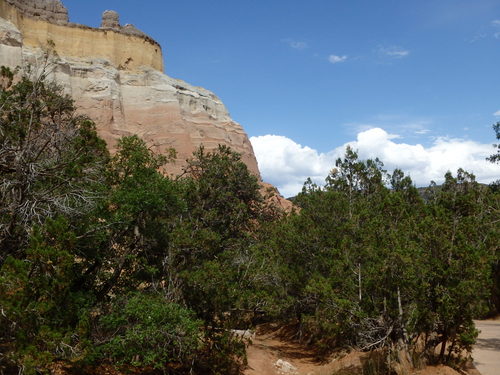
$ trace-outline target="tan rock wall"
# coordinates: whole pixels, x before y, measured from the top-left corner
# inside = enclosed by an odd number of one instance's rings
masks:
[[[49,22],[61,24],[67,24],[69,20],[67,10],[60,0],[4,0],[18,9],[25,15],[45,20]]]
[[[57,55],[52,57],[53,79],[63,86],[76,102],[79,111],[96,121],[98,132],[113,153],[120,137],[137,134],[158,152],[165,153],[170,148],[177,150],[177,157],[174,163],[167,165],[166,172],[175,175],[181,173],[186,161],[201,144],[209,151],[216,149],[219,144],[228,146],[242,155],[242,159],[256,176],[260,175],[251,143],[241,125],[233,121],[221,100],[211,92],[165,75],[152,57],[162,55],[158,47],[157,55],[148,53],[148,49],[157,47],[155,43],[143,38],[124,34],[124,30],[98,29],[61,25],[25,16],[4,0],[0,0],[0,64],[12,67],[30,65],[36,69],[44,65],[43,48],[47,39],[54,41]],[[126,56],[133,56],[130,60],[122,61]]]
[[[208,90],[190,85],[183,81],[171,78],[160,72],[147,68],[137,71],[118,70],[101,62],[67,61],[58,68],[57,79],[71,89],[71,93],[81,111],[94,119],[99,126],[99,133],[107,142],[111,150],[115,149],[118,139],[123,136],[137,134],[158,152],[165,153],[167,149],[174,148],[177,152],[177,157],[174,163],[167,166],[167,172],[175,175],[180,173],[185,162],[201,144],[208,150],[216,149],[219,144],[227,145],[242,155],[242,159],[256,176],[260,176],[252,146],[247,135],[241,125],[233,121],[220,99]]]
[[[131,70],[146,66],[163,72],[163,60],[161,48],[158,43],[146,36],[142,37],[128,34],[113,30],[92,28],[74,24],[60,24],[52,23],[25,15],[5,0],[0,0],[0,17],[11,21],[21,32],[23,36],[23,44],[28,47],[47,47],[49,40],[54,42],[56,51],[60,56],[71,57],[80,57],[85,56],[106,59],[116,68]]]
[[[233,121],[224,105],[216,95],[209,91],[170,77],[155,69],[143,66],[134,70],[116,68],[106,59],[90,57],[67,57],[60,55],[53,59],[54,79],[75,99],[79,111],[89,116],[96,122],[99,134],[106,140],[111,151],[115,150],[118,139],[123,136],[137,134],[158,152],[164,153],[170,148],[177,150],[177,158],[174,163],[167,166],[167,172],[175,175],[180,173],[185,162],[201,144],[208,150],[216,149],[219,144],[226,145],[242,155],[243,160],[254,174],[259,176],[258,165],[250,142],[242,126]],[[25,37],[13,23],[0,17],[0,64],[12,67],[30,65],[36,68],[44,61],[42,49],[24,45]]]

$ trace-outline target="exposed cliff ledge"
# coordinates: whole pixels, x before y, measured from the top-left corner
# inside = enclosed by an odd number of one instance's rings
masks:
[[[22,0],[6,0],[7,3],[19,9],[21,13],[27,16],[44,20],[48,22],[60,24],[67,24],[69,20],[68,15],[68,11],[60,1],[61,0],[34,0],[30,1]]]
[[[113,151],[119,138],[125,135],[138,134],[158,151],[163,153],[168,148],[176,148],[178,155],[176,162],[168,166],[168,173],[177,174],[195,149],[202,144],[209,150],[216,148],[220,144],[227,145],[241,154],[243,160],[254,174],[259,176],[257,164],[250,141],[242,127],[231,119],[225,107],[218,97],[209,91],[169,77],[147,64],[131,68],[129,63],[118,67],[108,59],[90,54],[77,56],[63,53],[67,50],[60,48],[59,40],[73,29],[39,20],[30,20],[36,23],[39,30],[51,30],[51,38],[55,42],[58,55],[54,57],[54,78],[72,95],[81,111],[90,116],[98,124],[98,131]],[[27,42],[32,32],[20,28],[5,18],[0,18],[0,65],[13,67],[31,65],[36,67],[41,59],[43,52],[39,45]],[[96,39],[95,34],[81,33],[73,42],[82,45],[100,43],[100,38]],[[116,46],[127,50],[131,46],[120,43]],[[66,34],[58,35],[59,28],[63,28]],[[26,26],[27,18],[21,24]],[[111,31],[112,35],[122,35]],[[0,4],[5,4],[4,0],[0,0]],[[4,15],[0,9],[0,17]]]
[[[123,33],[128,35],[132,35],[147,39],[149,36],[135,27],[135,26],[131,24],[127,24],[123,26],[120,25],[119,19],[119,15],[117,12],[110,10],[105,10],[102,15],[102,20],[100,28],[103,29],[109,29]]]
[[[49,40],[53,42],[57,54],[54,58],[53,77],[75,100],[80,110],[96,122],[98,131],[113,152],[120,136],[138,134],[158,152],[164,153],[169,147],[177,150],[177,158],[173,164],[168,164],[166,172],[176,175],[181,172],[186,160],[202,144],[209,151],[217,148],[219,144],[227,145],[240,154],[252,173],[261,179],[252,146],[243,128],[232,120],[224,105],[216,95],[209,91],[169,77],[163,73],[163,61],[160,45],[132,25],[121,26],[118,14],[112,11],[104,11],[100,29],[68,23],[68,13],[59,0],[0,0],[0,65],[12,67],[39,66]],[[262,193],[274,196],[269,200],[287,211],[291,211],[291,203],[279,195],[274,187],[262,182]]]
[[[144,66],[163,71],[163,58],[160,45],[155,41],[132,25],[109,27],[93,28],[68,22],[68,15],[66,9],[59,0],[0,0],[0,17],[12,22],[22,34],[24,46],[35,48],[39,48],[47,46],[48,41],[52,41],[58,54],[65,57],[89,57],[105,59],[116,68],[127,69],[137,69]]]

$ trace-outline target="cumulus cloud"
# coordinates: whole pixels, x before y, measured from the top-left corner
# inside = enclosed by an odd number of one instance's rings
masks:
[[[490,23],[494,26],[496,26],[500,27],[500,20],[494,20]]]
[[[496,111],[493,115],[495,116],[499,116],[500,118],[500,110]]]
[[[323,185],[325,178],[333,167],[336,159],[343,156],[347,145],[358,151],[360,158],[364,159],[379,157],[384,163],[386,168],[389,172],[398,167],[409,174],[417,186],[427,186],[431,180],[442,183],[444,174],[449,170],[456,174],[457,168],[462,168],[475,174],[478,181],[485,183],[492,182],[500,177],[500,166],[488,162],[484,159],[494,151],[491,145],[467,140],[442,137],[436,139],[432,145],[428,147],[418,144],[409,144],[396,141],[399,137],[380,128],[373,128],[359,133],[356,140],[345,144],[325,153],[321,153],[307,146],[303,146],[284,136],[270,135],[251,137],[251,141],[259,164],[263,179],[277,186],[282,194],[286,197],[296,195],[301,189],[304,181],[309,177],[319,185]]]
[[[307,146],[303,146],[284,136],[274,135],[265,135],[263,136],[251,137],[251,142],[258,161],[260,170],[264,180],[273,184],[278,187],[281,193],[286,196],[290,196],[294,195],[301,190],[304,181],[309,177],[316,181],[321,181],[325,178],[335,159],[333,155],[319,153],[315,150]]]
[[[300,40],[296,40],[289,38],[281,40],[290,46],[288,47],[290,47],[297,50],[303,50],[307,48],[308,48],[308,46],[307,42]]]
[[[344,62],[348,59],[348,56],[344,55],[341,56],[332,54],[328,57],[328,61],[333,64]]]

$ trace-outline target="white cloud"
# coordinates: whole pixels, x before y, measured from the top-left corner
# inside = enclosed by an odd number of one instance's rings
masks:
[[[491,21],[491,26],[495,29],[493,30],[498,30],[500,27],[500,20],[499,19]],[[497,39],[500,39],[500,32],[496,31],[494,32],[493,33],[493,37]]]
[[[292,48],[301,50],[307,48],[307,46],[308,46],[306,42],[298,41],[294,41],[296,42],[291,42],[290,45]]]
[[[492,115],[496,116],[500,116],[500,110],[497,111]]]
[[[470,43],[474,43],[483,39],[487,38],[489,35],[483,32],[480,33],[478,33],[474,36],[471,38],[465,40],[469,42]]]
[[[301,190],[304,181],[309,177],[313,178],[316,181],[323,181],[328,171],[332,166],[336,156],[319,153],[315,150],[308,147],[305,147],[284,136],[272,135],[263,135],[265,136],[252,137],[250,139],[259,164],[259,168],[264,180],[273,184],[278,187],[281,193],[286,196],[294,195]]]
[[[346,61],[348,58],[348,56],[344,55],[341,56],[332,54],[328,57],[328,61],[333,64],[340,63]]]
[[[378,51],[379,51],[379,55],[380,54],[394,58],[402,58],[407,57],[410,53],[410,51],[397,46],[394,46],[390,47],[380,47]]]
[[[419,129],[421,130],[416,130],[414,133],[418,135],[424,135],[430,132],[430,130],[428,129]]]
[[[396,50],[394,51],[389,51],[388,50],[387,55],[395,57],[400,58],[408,56],[410,52],[407,50]]]
[[[277,186],[284,196],[293,196],[301,190],[304,181],[309,177],[319,185],[323,185],[325,177],[334,166],[335,161],[338,157],[342,157],[348,144],[354,149],[358,151],[361,159],[378,157],[384,162],[386,170],[391,171],[395,168],[400,168],[408,174],[417,186],[427,186],[431,180],[441,183],[445,173],[449,170],[456,174],[457,168],[462,168],[475,174],[478,181],[488,183],[498,179],[500,175],[500,165],[489,163],[484,159],[494,151],[490,144],[482,144],[472,141],[442,137],[436,139],[430,147],[425,147],[420,144],[409,144],[395,141],[397,137],[380,128],[373,128],[359,133],[356,140],[345,144],[325,153],[321,153],[307,146],[303,146],[284,136],[270,135],[251,137],[251,141],[257,158],[263,179]]]
[[[308,46],[307,42],[300,40],[296,40],[289,38],[281,40],[289,45],[289,47],[290,47],[297,50],[303,50],[307,48],[308,48]]]

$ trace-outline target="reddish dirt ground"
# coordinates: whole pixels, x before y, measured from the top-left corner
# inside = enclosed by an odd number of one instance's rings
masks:
[[[449,367],[445,366],[430,366],[422,370],[415,372],[415,375],[461,375],[461,374]]]
[[[340,354],[319,362],[314,352],[295,341],[284,338],[280,331],[273,330],[268,327],[263,328],[261,327],[247,350],[248,366],[244,374],[247,375],[332,375],[338,372],[342,374],[362,374],[362,366],[367,357],[366,353],[355,352]],[[461,375],[460,373],[446,366],[435,366],[416,371],[410,375]],[[469,374],[472,375],[482,375],[472,370]]]
[[[331,358],[323,362],[318,361],[314,352],[295,342],[282,339],[276,332],[261,333],[259,332],[253,340],[247,351],[248,361],[248,367],[244,375],[282,375],[286,374],[301,375],[332,375],[333,373],[342,369],[361,367],[361,360],[362,354],[354,352],[347,355],[339,359]],[[279,360],[283,361],[293,366],[293,368],[279,367]]]

